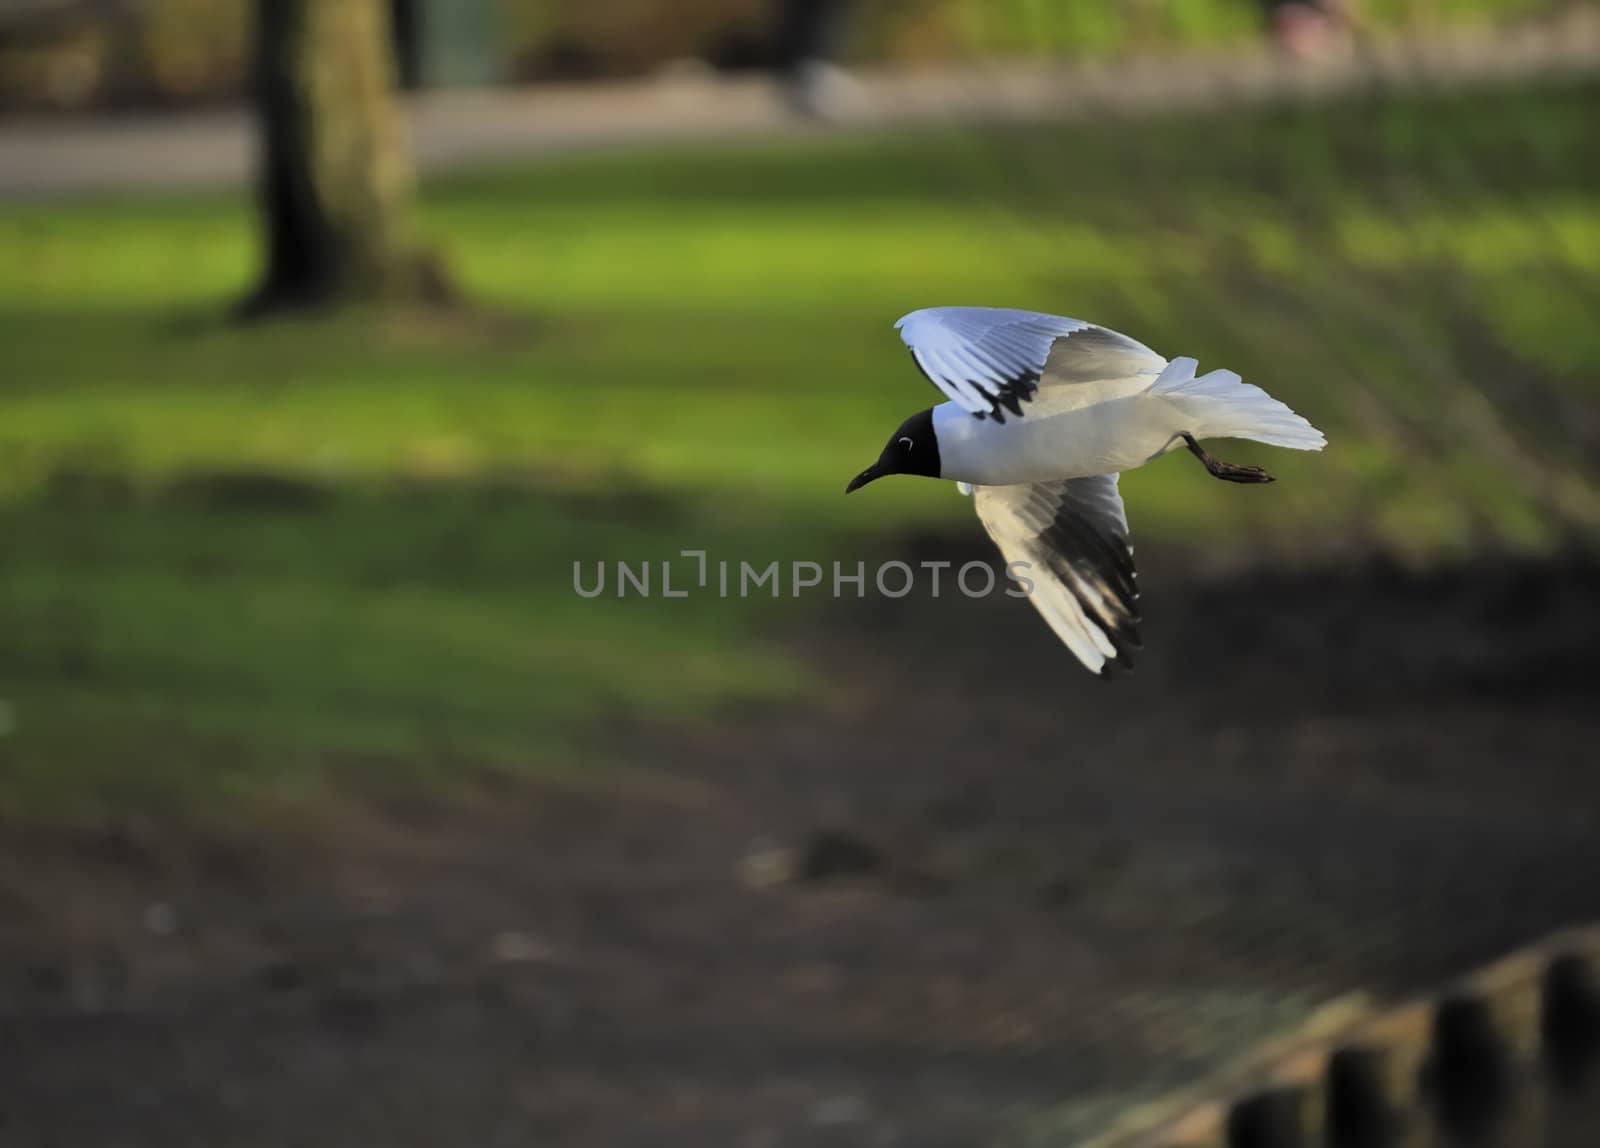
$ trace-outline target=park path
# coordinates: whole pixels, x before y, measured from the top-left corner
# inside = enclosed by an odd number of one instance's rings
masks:
[[[1320,96],[1376,86],[1393,89],[1591,74],[1600,69],[1600,9],[1585,5],[1554,21],[1501,29],[1471,28],[1369,44],[1348,54],[1310,62],[1292,61],[1265,49],[1078,64],[1017,63],[941,70],[861,72],[838,94],[825,127],[840,130],[959,120],[983,121],[1119,113]],[[635,83],[426,94],[411,101],[408,112],[418,163],[425,174],[579,149],[759,137],[819,130],[819,123],[795,116],[769,80],[683,72]],[[253,122],[242,108],[176,115],[22,119],[0,123],[0,199],[46,198],[58,195],[240,187],[249,178],[254,148]]]

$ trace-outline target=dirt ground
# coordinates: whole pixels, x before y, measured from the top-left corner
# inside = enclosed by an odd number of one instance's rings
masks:
[[[612,729],[604,738],[637,764],[605,780],[494,786],[446,811],[395,795],[378,813],[349,811],[331,840],[314,826],[286,825],[271,857],[218,840],[183,863],[157,828],[139,825],[73,840],[15,838],[7,844],[11,894],[0,905],[0,1145],[161,1145],[962,1146],[1095,1131],[1129,1104],[1195,1077],[1329,1000],[1357,990],[1392,996],[1432,985],[1559,926],[1600,918],[1600,569],[1586,562],[1489,565],[1418,578],[1390,568],[1189,577],[1175,557],[1141,553],[1148,625],[1140,673],[1110,685],[1083,675],[1020,601],[869,602],[796,639],[839,682],[841,705],[824,714],[752,712],[697,729]]]

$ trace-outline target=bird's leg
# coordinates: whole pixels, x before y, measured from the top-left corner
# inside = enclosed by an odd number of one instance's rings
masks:
[[[1263,468],[1230,463],[1216,459],[1203,449],[1191,433],[1185,431],[1180,433],[1189,451],[1199,459],[1213,477],[1231,482],[1252,484],[1267,483],[1275,481]]]

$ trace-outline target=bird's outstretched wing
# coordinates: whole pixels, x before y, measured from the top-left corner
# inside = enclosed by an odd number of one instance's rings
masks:
[[[1004,421],[1006,411],[1019,417],[1041,387],[1159,373],[1167,362],[1147,347],[1114,331],[1075,319],[1023,310],[969,307],[944,307],[920,310],[904,316],[896,325],[921,372],[950,399],[977,417]]]
[[[1132,652],[1140,649],[1137,583],[1125,513],[1115,474],[1044,483],[976,487],[973,503],[980,519],[1008,563],[1027,563],[1019,573],[1032,583],[1030,601],[1068,648],[1090,671],[1106,676],[1132,667]]]

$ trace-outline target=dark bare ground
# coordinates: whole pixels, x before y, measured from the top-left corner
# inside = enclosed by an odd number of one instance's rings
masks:
[[[1109,686],[1081,674],[1022,602],[870,602],[841,613],[806,648],[837,674],[844,701],[826,712],[750,715],[712,727],[609,734],[640,766],[592,784],[493,787],[444,811],[395,799],[336,818],[337,833],[288,827],[267,855],[212,845],[181,864],[150,826],[78,840],[12,840],[10,900],[0,900],[0,1145],[973,1145],[1034,1131],[1091,1132],[1130,1103],[1196,1077],[1324,1002],[1355,990],[1394,995],[1429,986],[1561,925],[1600,917],[1600,570],[1585,562],[1479,567],[1423,578],[1375,568],[1185,581],[1176,562],[1143,554],[1150,620],[1140,674]],[[857,860],[827,879],[766,884],[819,831]]]

